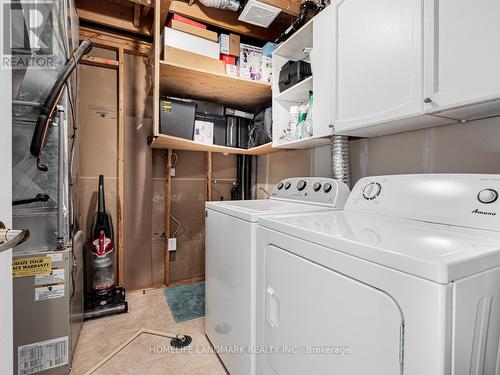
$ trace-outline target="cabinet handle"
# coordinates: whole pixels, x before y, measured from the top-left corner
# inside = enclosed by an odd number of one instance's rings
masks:
[[[279,326],[279,303],[274,291],[271,287],[268,287],[266,291],[267,299],[266,303],[267,307],[267,323],[273,328]]]
[[[424,99],[424,103],[428,104],[432,103],[432,99],[429,97],[428,97]]]

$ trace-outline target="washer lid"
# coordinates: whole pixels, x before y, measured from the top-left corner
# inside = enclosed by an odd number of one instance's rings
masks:
[[[206,202],[206,208],[230,215],[251,222],[257,222],[259,216],[274,214],[285,214],[289,213],[315,211],[331,209],[331,207],[309,203],[300,203],[275,199],[261,199],[257,200],[222,201],[212,202]]]
[[[440,283],[448,283],[500,265],[500,233],[496,232],[375,215],[371,214],[345,211],[329,211],[295,215],[283,215],[259,218],[259,225],[345,253],[420,277]],[[311,253],[311,260],[314,260],[314,253]]]

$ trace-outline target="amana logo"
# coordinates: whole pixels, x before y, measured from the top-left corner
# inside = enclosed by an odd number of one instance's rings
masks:
[[[476,209],[472,211],[472,213],[476,214],[489,215],[494,216],[497,214],[494,212],[489,212],[481,211],[478,209]]]

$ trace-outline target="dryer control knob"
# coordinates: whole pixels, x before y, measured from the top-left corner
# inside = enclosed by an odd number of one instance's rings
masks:
[[[373,182],[365,186],[363,190],[363,197],[368,200],[372,200],[374,199],[380,194],[381,190],[381,186],[379,183]]]
[[[313,190],[316,192],[320,190],[321,188],[321,183],[317,182],[313,185]]]
[[[477,197],[480,202],[483,203],[487,204],[495,202],[498,198],[498,193],[496,190],[492,189],[485,189],[481,191],[480,191]]]
[[[326,183],[323,187],[324,192],[327,193],[331,191],[332,187],[333,186],[329,183]]]
[[[291,186],[291,183],[288,181],[287,181],[284,186],[287,191]]]
[[[277,189],[280,190],[283,188],[283,183],[281,182],[280,181],[277,185]]]
[[[306,181],[302,180],[301,180],[297,183],[297,187],[298,191],[300,191],[304,190],[307,184]]]

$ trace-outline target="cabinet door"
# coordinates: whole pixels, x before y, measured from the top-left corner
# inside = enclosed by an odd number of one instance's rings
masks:
[[[400,118],[411,117],[423,111],[423,97],[422,88],[423,84],[422,43],[423,36],[422,17],[423,9],[422,0],[384,0],[376,1],[354,0],[341,0],[336,3],[334,20],[335,26],[335,55],[337,83],[337,90],[334,100],[336,117],[335,126],[336,131],[340,132]]]
[[[343,374],[398,375],[402,374],[401,339],[401,328],[403,321],[399,307],[389,295],[379,290],[273,246],[269,246],[265,249],[264,260],[264,286],[265,300],[263,326],[258,328],[263,334],[263,347],[268,350],[258,356],[259,366],[258,375],[300,375],[309,374],[320,375]]]
[[[426,110],[447,106],[459,105],[486,99],[500,94],[500,45],[497,40],[500,33],[500,0],[433,0],[425,2],[424,12],[425,22],[425,96],[433,100],[430,104],[426,104]]]

